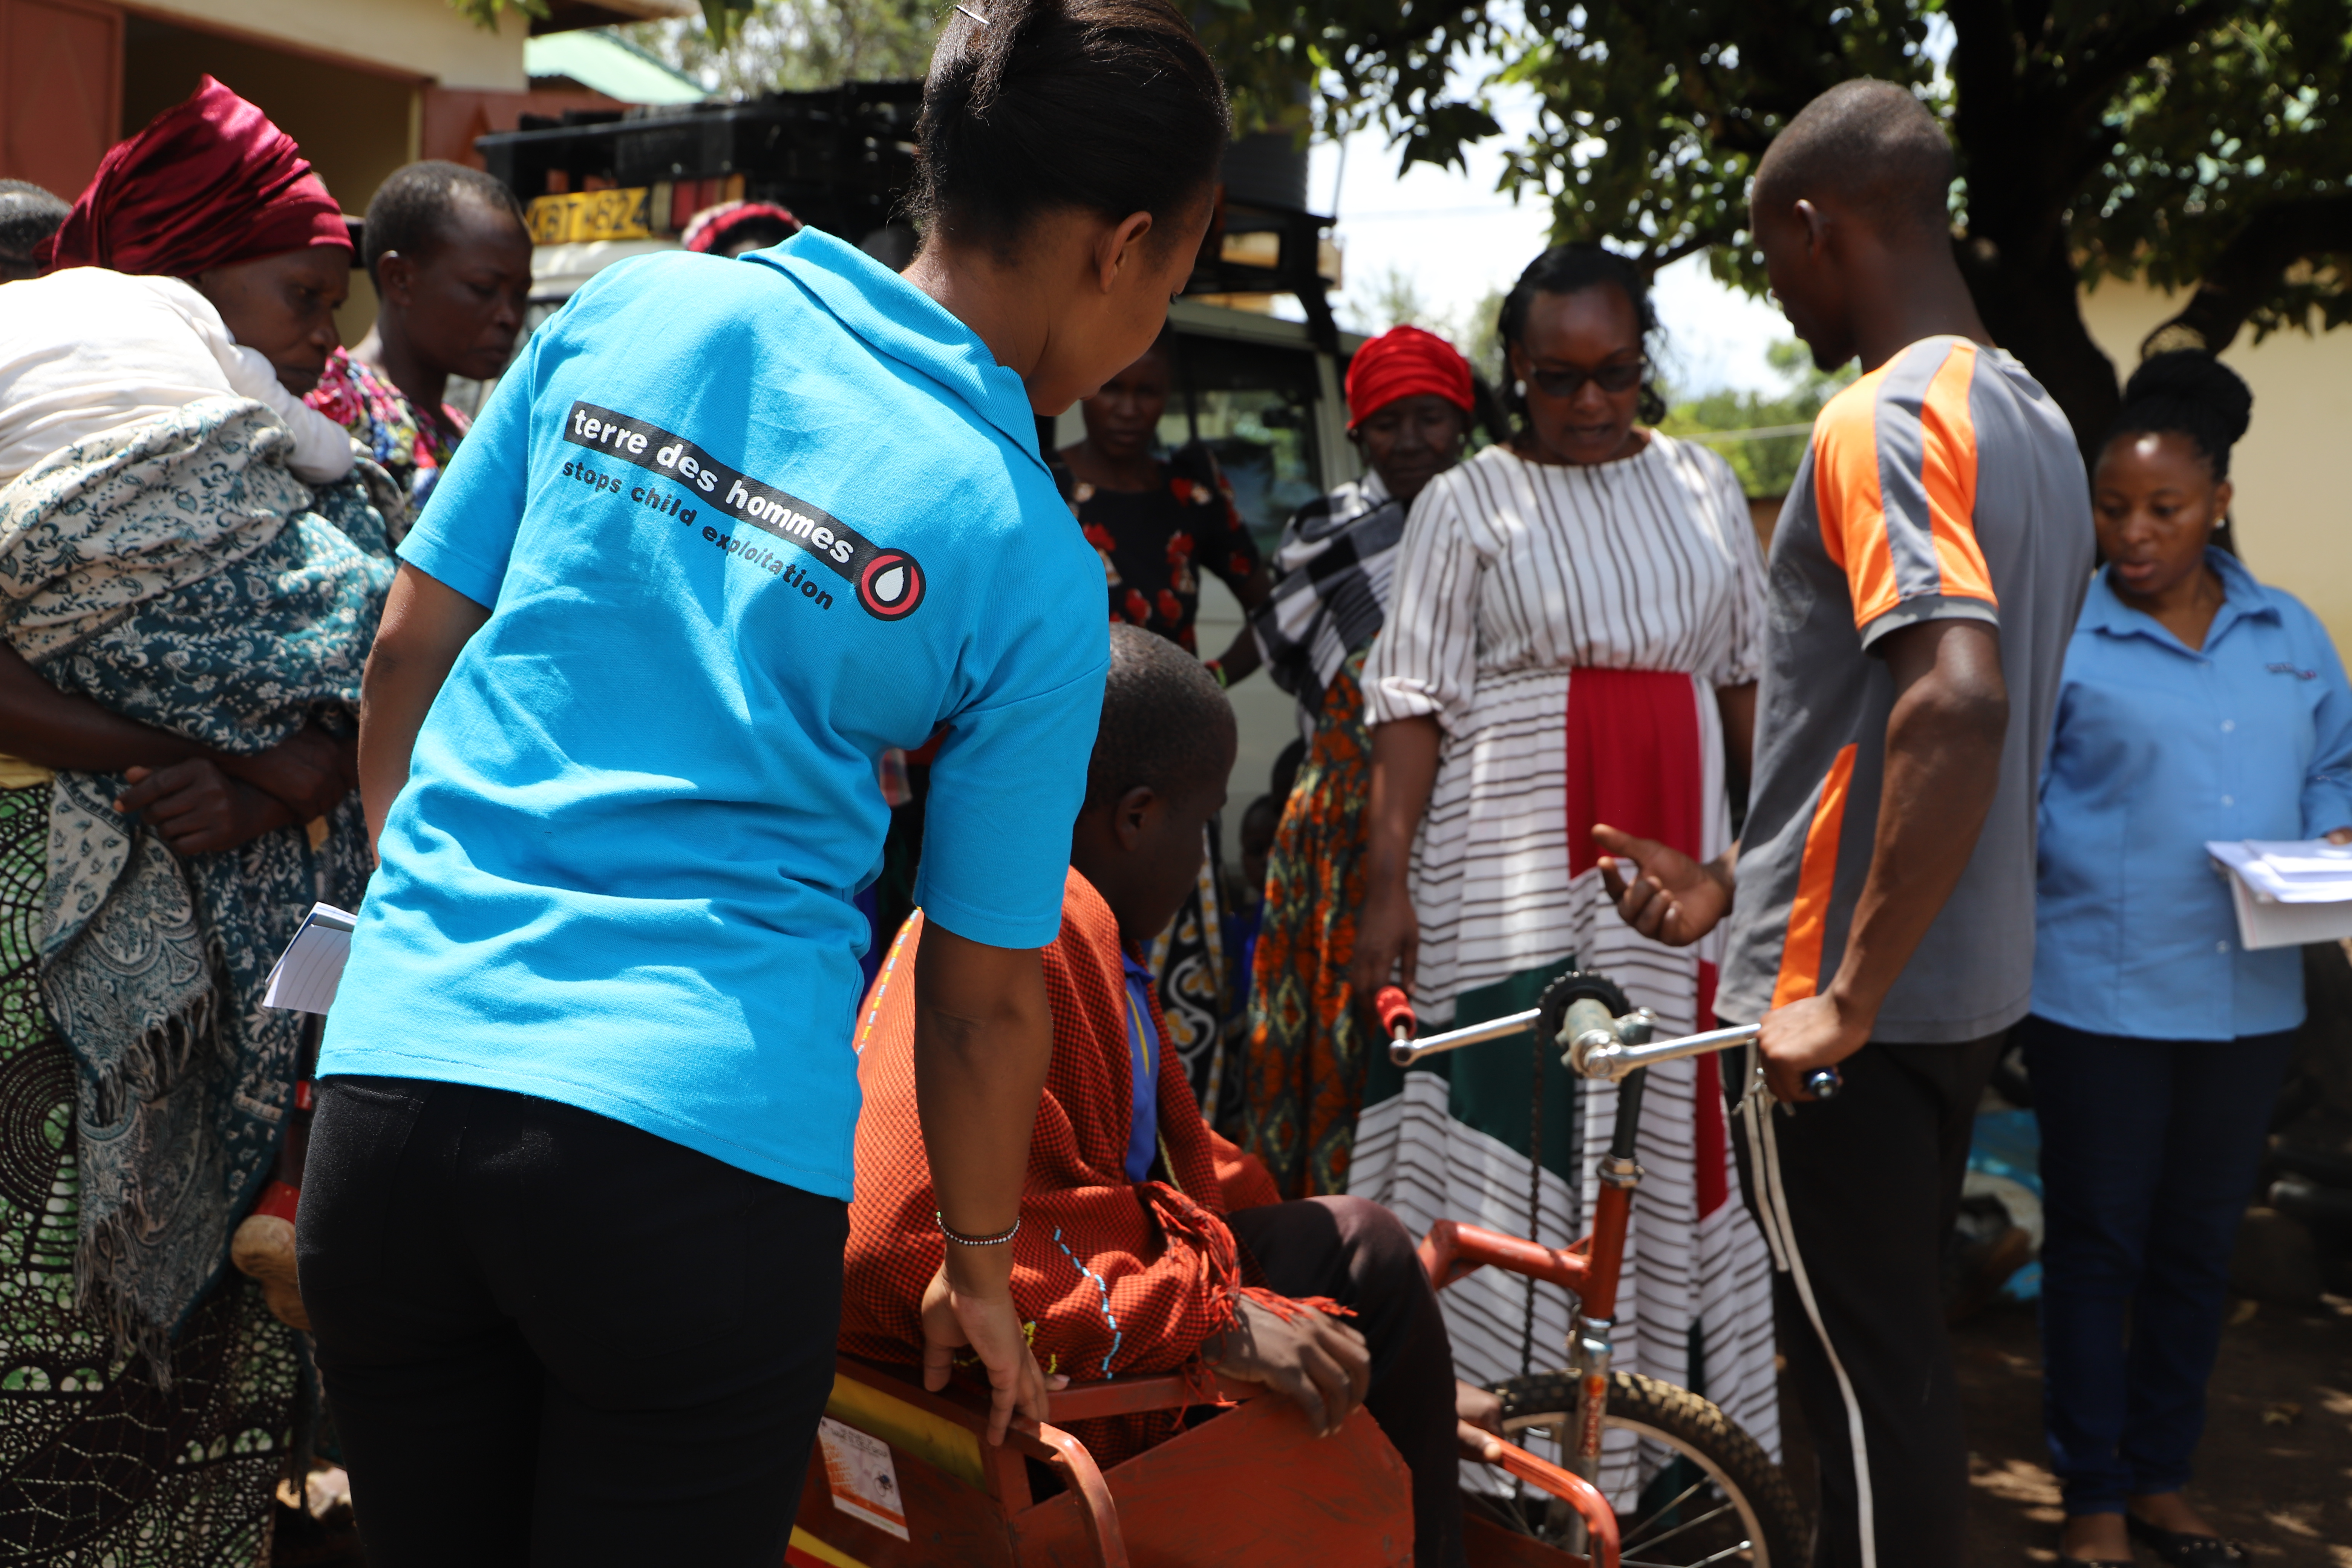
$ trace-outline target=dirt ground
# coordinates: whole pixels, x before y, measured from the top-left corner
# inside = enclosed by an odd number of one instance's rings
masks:
[[[2352,1568],[2352,1299],[2329,1297],[2325,1310],[2310,1314],[2239,1301],[2225,1335],[2191,1496],[2265,1568]],[[1958,1372],[1968,1416],[1972,1484],[1969,1563],[1989,1568],[2053,1563],[2061,1510],[2040,1426],[2040,1364],[2035,1317],[2031,1308],[2005,1304],[1955,1331]],[[273,1568],[362,1568],[349,1527],[321,1529],[297,1510],[282,1509]],[[1810,1459],[1793,1400],[1784,1403],[1791,1471],[1801,1496],[1810,1495]]]
[[[2225,1334],[2190,1495],[2205,1513],[2268,1568],[2352,1568],[2352,1300],[2331,1297],[2322,1312],[2303,1313],[2240,1301]],[[1968,1415],[1972,1483],[1971,1564],[2054,1563],[2057,1530],[2063,1517],[2041,1430],[2039,1348],[2032,1310],[2004,1305],[1955,1331],[1958,1372]]]

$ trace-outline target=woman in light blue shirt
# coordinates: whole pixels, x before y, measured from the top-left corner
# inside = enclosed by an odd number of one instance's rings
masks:
[[[520,1563],[770,1568],[781,1562],[834,1374],[858,1097],[854,1026],[868,928],[856,900],[879,873],[887,822],[877,761],[939,736],[919,884],[927,935],[911,977],[915,1057],[941,1261],[920,1298],[929,1387],[968,1349],[991,1381],[992,1443],[1047,1397],[1010,1291],[1020,1196],[1053,1031],[1039,952],[1054,940],[1108,658],[1099,563],[1061,507],[1034,432],[1154,341],[1212,224],[1229,110],[1213,62],[1171,0],[972,0],[946,14],[916,130],[919,249],[902,275],[816,228],[737,259],[683,252],[625,259],[592,279],[531,337],[408,534],[363,682],[358,771],[379,859],[327,1026],[297,1232],[300,1289],[378,1568]]]
[[[2352,693],[2327,633],[2304,605],[2210,542],[2230,507],[2229,451],[2248,425],[2252,397],[2242,380],[2206,353],[2157,355],[2136,373],[2093,476],[2098,542],[2108,563],[2094,579],[2070,647],[2042,795],[2034,1014],[2021,1026],[2042,1136],[2047,1226],[2042,1321],[2047,1435],[2067,1506],[2060,1563],[2126,1563],[2136,1537],[2169,1563],[2209,1568],[2246,1561],[2183,1498],[2218,1343],[2229,1260],[2304,1003],[2300,952],[2242,948],[2228,887],[2202,848],[2207,840],[2352,838]]]

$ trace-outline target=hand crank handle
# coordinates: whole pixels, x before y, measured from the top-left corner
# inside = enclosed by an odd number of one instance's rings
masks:
[[[1411,1066],[1420,1058],[1520,1034],[1537,1026],[1539,1009],[1528,1010],[1414,1040],[1404,1028],[1391,1028],[1391,1060],[1399,1068]]]
[[[1381,988],[1374,997],[1374,1009],[1383,1028],[1394,1041],[1411,1041],[1417,1030],[1417,1018],[1409,995],[1400,986],[1390,984]]]

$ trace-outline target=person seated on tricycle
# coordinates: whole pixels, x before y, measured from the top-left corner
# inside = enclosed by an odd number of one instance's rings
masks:
[[[1336,1431],[1361,1404],[1412,1469],[1417,1565],[1462,1564],[1464,1522],[1457,1480],[1456,1392],[1448,1335],[1411,1237],[1385,1207],[1347,1195],[1279,1204],[1263,1166],[1208,1129],[1165,1036],[1158,999],[1139,952],[1182,905],[1202,864],[1205,822],[1221,808],[1235,752],[1235,720],[1213,677],[1178,646],[1135,627],[1111,626],[1112,660],[1085,805],[1074,828],[1061,934],[1042,954],[1055,1045],[1034,1131],[1013,1251],[1011,1290],[1042,1369],[1060,1381],[1205,1371],[1266,1386],[1297,1403],[1318,1435]],[[944,1245],[915,1104],[913,962],[923,918],[919,910],[902,929],[866,1002],[858,1033],[862,1091],[840,1348],[868,1360],[940,1367],[961,1336],[937,1280]],[[1161,1412],[1077,1424],[1076,1430],[1106,1469],[1182,1429],[1178,1415]]]

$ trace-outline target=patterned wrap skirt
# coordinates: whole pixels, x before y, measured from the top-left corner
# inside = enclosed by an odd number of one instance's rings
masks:
[[[1367,649],[1358,649],[1335,675],[1326,690],[1312,742],[1281,818],[1268,860],[1263,919],[1255,949],[1243,1074],[1242,1144],[1266,1164],[1284,1200],[1345,1193],[1372,1040],[1356,1016],[1348,975],[1364,889],[1370,755],[1359,679]]]
[[[142,1356],[119,1357],[102,1319],[77,1310],[72,1265],[79,1230],[73,1062],[41,1003],[35,961],[43,910],[50,787],[0,788],[0,1565],[18,1568],[252,1568],[268,1551],[273,1491],[291,1442],[306,1374],[297,1333],[268,1314],[257,1283],[226,1268],[173,1339],[168,1391]]]

